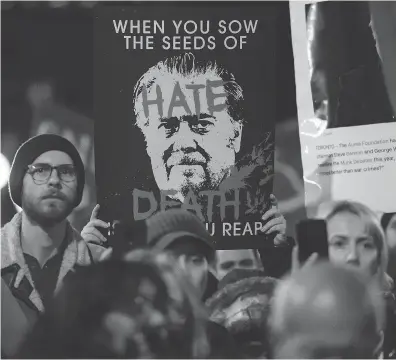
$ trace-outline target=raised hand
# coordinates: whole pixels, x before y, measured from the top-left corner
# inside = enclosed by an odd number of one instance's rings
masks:
[[[278,246],[282,245],[287,242],[286,229],[286,221],[284,217],[279,210],[278,206],[278,202],[275,196],[272,193],[270,196],[271,204],[271,208],[267,211],[266,211],[262,217],[262,221],[266,222],[261,230],[264,234],[268,235],[273,233],[277,233],[274,239],[274,245]]]
[[[91,215],[90,220],[85,226],[82,231],[81,235],[86,242],[94,243],[101,245],[107,241],[106,237],[102,235],[98,228],[102,228],[107,229],[109,226],[109,224],[97,218],[100,209],[100,205],[98,203],[94,208]]]

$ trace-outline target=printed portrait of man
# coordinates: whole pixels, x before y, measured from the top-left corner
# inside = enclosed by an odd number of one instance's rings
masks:
[[[135,85],[133,103],[137,126],[143,133],[155,180],[160,190],[174,192],[172,197],[182,202],[191,189],[196,193],[205,190],[216,190],[224,179],[228,177],[236,162],[236,157],[240,150],[244,123],[243,110],[243,92],[241,87],[236,81],[233,74],[215,62],[205,61],[199,62],[192,53],[186,53],[162,60],[145,72]]]

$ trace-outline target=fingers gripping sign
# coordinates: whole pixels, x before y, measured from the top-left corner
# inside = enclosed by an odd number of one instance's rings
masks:
[[[100,206],[98,203],[94,208],[91,215],[90,220],[86,226],[82,229],[81,236],[83,237],[84,241],[101,245],[107,242],[106,237],[102,235],[98,228],[108,229],[110,225],[102,220],[98,219],[99,209],[100,211]]]
[[[272,193],[270,196],[271,204],[271,208],[267,211],[266,211],[262,217],[262,221],[265,223],[261,230],[264,234],[269,235],[275,233],[274,244],[277,246],[281,245],[287,241],[286,232],[286,221],[284,217],[279,210],[278,206],[278,202],[275,196]]]

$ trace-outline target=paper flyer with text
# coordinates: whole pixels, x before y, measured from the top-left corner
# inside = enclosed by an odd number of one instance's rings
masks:
[[[388,84],[389,77],[386,71],[390,58],[381,53],[378,38],[381,33],[375,31],[373,18],[368,3],[345,4],[340,2],[291,3],[290,9],[295,67],[297,100],[302,158],[306,191],[306,204],[308,215],[315,215],[321,203],[332,200],[354,200],[363,203],[378,212],[396,212],[396,121]]]

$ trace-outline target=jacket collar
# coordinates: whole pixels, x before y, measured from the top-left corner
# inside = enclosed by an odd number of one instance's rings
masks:
[[[36,289],[29,269],[25,261],[21,244],[21,235],[22,213],[17,213],[10,222],[5,225],[1,230],[1,268],[4,269],[15,264],[19,264],[19,269],[16,276],[14,285],[17,289],[25,276],[28,280],[33,288],[29,298],[41,313],[44,309],[43,302]],[[84,264],[84,251],[82,251],[86,246],[79,233],[68,223],[66,237],[67,244],[64,252],[58,277],[55,292],[59,290],[63,279],[68,272],[73,269],[76,263],[80,264]]]

